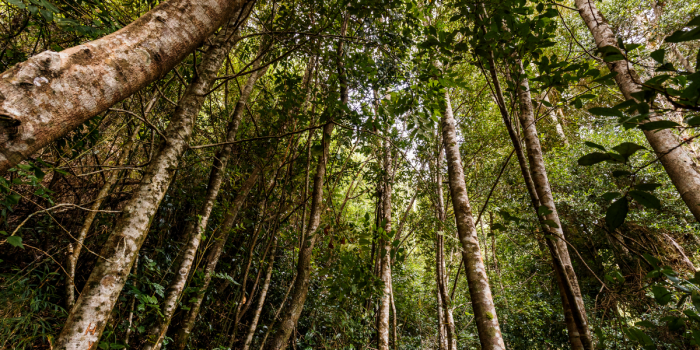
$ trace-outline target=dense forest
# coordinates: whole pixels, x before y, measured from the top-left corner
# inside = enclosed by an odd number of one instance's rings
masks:
[[[700,171],[700,2],[681,0],[233,0],[0,0],[0,349],[94,350],[99,349],[349,349],[366,350],[433,349],[700,349]]]

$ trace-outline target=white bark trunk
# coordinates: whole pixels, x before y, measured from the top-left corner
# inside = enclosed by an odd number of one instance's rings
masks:
[[[204,269],[204,277],[202,285],[199,289],[194,302],[190,303],[190,309],[184,319],[175,339],[174,349],[182,350],[185,349],[203,301],[222,252],[231,231],[236,218],[245,201],[250,191],[256,182],[262,170],[256,167],[250,175],[248,179],[243,183],[225,216],[221,225],[221,228],[215,238],[216,242],[207,255],[206,260],[206,265]]]
[[[91,207],[79,232],[75,246],[72,251],[67,260],[68,276],[66,286],[66,303],[67,309],[72,309],[75,302],[75,285],[74,281],[77,264],[83,245],[85,239],[94,221],[103,202],[109,195],[113,187],[118,180],[120,171],[111,171],[108,176],[105,183],[101,189]],[[133,147],[140,130],[140,125],[137,125],[124,146],[122,154],[117,161],[117,165],[121,164],[130,157]]]
[[[448,92],[446,90],[445,95],[446,108],[442,118],[443,140],[446,152],[450,187],[459,239],[463,249],[462,255],[478,332],[482,350],[504,350],[505,348],[488,279],[482,259],[475,225],[472,216],[471,208],[467,194],[460,152],[456,134],[456,128]]]
[[[0,127],[0,134],[4,135],[0,140],[0,174],[4,172],[27,157],[123,99],[163,76],[199,46],[227,20],[238,13],[240,9],[255,0],[171,0],[162,3],[131,24],[106,37],[58,52],[46,51],[16,65],[0,75],[0,115],[14,119],[19,126],[17,130]]]
[[[83,350],[96,348],[112,309],[122,289],[136,257],[147,235],[152,220],[171,182],[179,163],[180,158],[187,148],[196,118],[224,58],[232,44],[233,31],[237,30],[237,24],[232,22],[215,36],[198,69],[199,74],[191,84],[184,95],[180,100],[165,134],[167,139],[146,170],[143,179],[125,208],[112,233],[103,246],[100,255],[101,259],[97,262],[61,333],[54,344],[57,350]]]
[[[700,221],[700,171],[687,152],[683,147],[677,147],[679,143],[677,138],[670,129],[658,130],[644,131],[646,138],[660,160],[673,184],[697,221]],[[576,0],[575,4],[581,16],[592,34],[597,47],[613,46],[617,47],[616,38],[606,20],[592,0]],[[607,63],[610,70],[619,74],[614,79],[626,99],[631,99],[633,93],[640,91],[639,80],[630,63],[624,60]],[[662,119],[658,116],[653,116],[652,120]]]
[[[162,342],[185,286],[203,235],[206,229],[210,215],[216,203],[216,199],[225,176],[227,164],[233,149],[233,144],[226,144],[217,155],[211,169],[207,191],[203,205],[196,216],[200,220],[190,222],[186,229],[186,235],[189,239],[183,251],[178,270],[168,289],[162,308],[163,317],[158,319],[149,332],[150,341],[144,345],[143,350],[160,349]],[[266,69],[262,69],[251,74],[243,88],[227,130],[226,143],[235,141],[239,125],[246,105],[257,79],[265,73]],[[258,69],[260,65],[260,59],[266,44],[262,43],[256,59],[252,66],[253,70]]]

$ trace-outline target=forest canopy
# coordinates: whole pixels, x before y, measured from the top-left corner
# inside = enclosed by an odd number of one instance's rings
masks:
[[[697,349],[700,345],[700,124],[700,2],[673,0],[498,0],[107,0],[0,0],[0,350],[7,349],[262,349],[439,349]]]

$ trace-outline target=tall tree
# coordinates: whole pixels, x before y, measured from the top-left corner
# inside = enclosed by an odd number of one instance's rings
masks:
[[[678,147],[679,141],[670,129],[662,130],[645,130],[644,133],[647,140],[653,149],[681,197],[697,221],[700,221],[700,171],[686,150],[682,147]],[[592,35],[597,48],[613,47],[619,50],[616,37],[607,21],[592,0],[576,0],[575,4],[584,22],[588,27]],[[640,82],[636,73],[629,62],[625,58],[606,63],[610,71],[616,73],[615,80],[619,88],[626,100],[635,99],[634,94],[641,91]],[[649,121],[663,120],[662,116],[656,115],[651,115]]]
[[[476,228],[472,216],[471,206],[467,194],[459,145],[457,139],[455,122],[449,95],[445,90],[445,108],[441,122],[443,139],[446,155],[451,195],[459,239],[463,249],[462,255],[479,337],[482,349],[495,350],[501,350],[505,348],[488,279],[480,250]]]
[[[147,169],[138,188],[125,208],[115,227],[100,252],[101,259],[97,262],[82,292],[70,314],[56,343],[57,350],[92,348],[99,341],[113,307],[126,281],[129,272],[147,235],[152,219],[176,172],[181,156],[187,148],[196,118],[227,54],[236,41],[236,32],[245,19],[248,12],[246,8],[239,8],[227,25],[213,37],[211,43],[197,69],[199,73],[180,100],[165,134],[166,139]]]
[[[143,350],[160,349],[164,337],[176,308],[179,300],[184,289],[204,232],[207,226],[225,176],[227,164],[232,152],[238,129],[241,120],[251,93],[256,82],[266,72],[267,66],[263,69],[259,69],[264,52],[268,49],[268,43],[262,39],[257,55],[251,66],[252,73],[248,76],[247,82],[243,87],[231,117],[226,135],[226,143],[216,155],[212,165],[207,188],[203,203],[197,214],[198,220],[190,221],[186,229],[185,237],[189,237],[180,259],[180,263],[174,278],[169,287],[163,305],[163,316],[158,319],[149,332],[149,339]]]

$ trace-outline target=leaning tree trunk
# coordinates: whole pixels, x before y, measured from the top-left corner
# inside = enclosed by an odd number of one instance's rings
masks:
[[[700,171],[683,147],[678,147],[679,141],[670,129],[644,131],[646,138],[660,160],[673,184],[697,221],[700,221]],[[589,0],[575,0],[576,7],[593,36],[595,43],[598,48],[609,46],[617,47],[617,40],[610,26],[593,1]],[[611,72],[617,73],[614,79],[626,99],[633,99],[632,94],[641,90],[636,72],[630,67],[630,63],[626,59],[607,63]],[[652,116],[650,120],[660,120],[661,116]]]
[[[228,51],[234,43],[234,34],[241,22],[237,19],[232,19],[227,26],[212,38],[212,42],[197,70],[199,74],[190,85],[180,100],[165,134],[166,139],[146,170],[139,186],[126,206],[112,233],[104,244],[97,262],[84,288],[55,343],[55,349],[83,350],[95,348],[106,325],[108,319],[127,278],[138,252],[146,237],[153,217],[174,176],[182,155],[187,148],[197,115]],[[241,7],[239,14],[246,12]]]
[[[333,124],[330,122],[324,126],[323,131],[322,143],[323,151],[318,160],[317,170],[314,179],[309,223],[304,238],[303,245],[299,253],[297,265],[297,275],[291,296],[283,312],[283,316],[279,324],[276,328],[270,342],[265,345],[265,349],[276,350],[286,348],[290,336],[297,323],[302,311],[308,292],[311,268],[310,264],[314,246],[317,237],[316,232],[320,224],[320,220],[322,211],[323,195],[323,189],[330,142],[330,137],[333,130]]]
[[[81,252],[84,241],[94,221],[103,202],[109,195],[113,187],[117,182],[119,178],[119,171],[112,171],[108,176],[103,186],[100,190],[88,213],[78,234],[75,249],[70,244],[69,254],[67,261],[68,276],[66,282],[66,302],[67,310],[71,309],[75,302],[75,283],[74,281],[77,263]],[[117,159],[117,165],[121,164],[130,157],[137,137],[140,130],[140,125],[137,125],[134,129],[131,136],[123,147],[122,155]]]
[[[0,116],[10,120],[0,126],[0,170],[0,174],[42,148],[108,108],[163,76],[199,46],[227,20],[240,14],[240,10],[255,0],[172,0],[162,3],[131,24],[106,37],[58,52],[46,51],[16,65],[0,75]]]
[[[193,301],[189,305],[189,311],[177,332],[174,343],[174,348],[180,350],[185,349],[203,301],[219,260],[236,218],[246,199],[250,191],[254,186],[262,170],[258,167],[256,167],[245,182],[240,187],[237,194],[226,213],[218,233],[214,239],[216,242],[210,249],[205,259],[204,276],[202,284],[198,289]]]
[[[482,258],[476,228],[472,216],[471,206],[468,198],[455,124],[448,92],[446,90],[445,95],[446,108],[442,118],[443,141],[446,152],[450,188],[459,239],[463,249],[462,253],[468,285],[475,317],[482,350],[504,350],[505,348],[488,279]]]
[[[249,350],[252,343],[260,316],[266,299],[270,284],[273,270],[278,238],[276,232],[275,234],[272,251],[271,252],[264,282],[258,299],[258,303],[244,343],[243,350]]]
[[[160,349],[162,342],[177,306],[178,301],[184,289],[200,243],[202,235],[206,229],[210,215],[215,205],[218,194],[225,176],[227,164],[233,149],[231,142],[235,141],[239,125],[249,97],[258,78],[265,74],[266,69],[257,70],[260,66],[261,58],[266,45],[263,41],[251,69],[255,71],[248,78],[246,83],[242,89],[227,130],[226,140],[227,144],[216,154],[210,173],[208,185],[203,204],[196,217],[198,221],[192,221],[187,225],[185,237],[189,237],[187,244],[183,249],[182,256],[177,272],[167,291],[162,309],[163,316],[159,317],[149,332],[147,343],[143,346],[144,350]]]
[[[440,294],[444,318],[444,325],[446,333],[446,338],[447,350],[457,350],[457,343],[455,325],[451,304],[451,299],[447,291],[447,278],[445,270],[444,251],[444,225],[446,218],[444,203],[444,196],[442,186],[443,182],[442,171],[442,165],[443,149],[440,147],[436,164],[437,205],[438,220],[440,221],[440,228],[437,232],[436,239],[436,270],[438,291]]]
[[[379,304],[378,317],[378,350],[389,350],[390,346],[389,341],[390,327],[389,323],[390,319],[392,282],[391,249],[392,249],[391,240],[386,234],[391,231],[392,209],[392,161],[390,145],[385,139],[383,149],[384,154],[383,159],[384,177],[382,182],[381,215],[380,222],[384,223],[383,234],[384,237],[380,238],[379,244],[378,259],[380,259],[380,278],[383,283],[383,289]]]
[[[520,140],[511,122],[497,74],[495,68],[495,61],[492,53],[488,53],[489,71],[494,87],[494,97],[497,103],[505,125],[513,145],[528,193],[530,196],[533,208],[534,209],[544,233],[550,228],[543,223],[544,219],[537,213],[540,203],[530,171],[527,164],[525,153],[521,146]],[[583,345],[578,326],[574,319],[573,305],[568,300],[575,300],[572,285],[564,273],[558,251],[552,241],[547,239],[547,246],[553,259],[553,267],[557,278],[563,310],[569,338],[572,345],[572,349],[583,349]]]
[[[567,279],[559,283],[567,283],[563,287],[571,286],[571,293],[574,299],[565,301],[570,304],[573,318],[576,324],[581,343],[585,349],[592,350],[593,345],[584,304],[576,275],[573,268],[566,244],[563,240],[564,236],[557,210],[555,205],[538,135],[528,80],[524,72],[520,60],[516,60],[516,67],[518,75],[516,80],[519,106],[519,116],[528,157],[530,173],[536,194],[539,200],[539,205],[545,207],[549,213],[544,215],[544,219],[556,223],[548,226],[547,232],[552,236],[547,238],[554,246],[555,259],[559,260],[562,264],[555,264],[555,269],[560,268]]]

